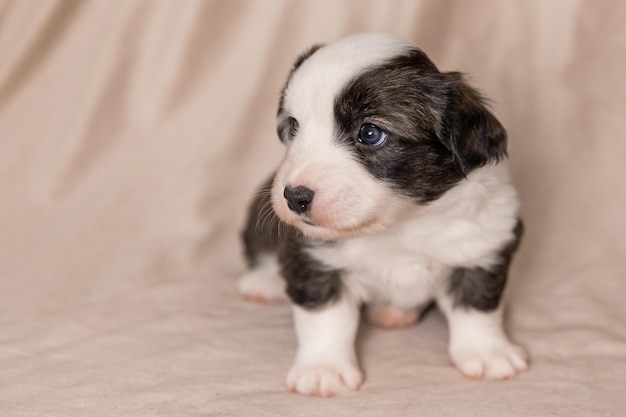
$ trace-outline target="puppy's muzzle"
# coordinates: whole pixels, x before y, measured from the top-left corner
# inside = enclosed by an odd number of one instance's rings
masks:
[[[287,202],[289,209],[298,214],[303,214],[309,211],[312,201],[314,197],[314,191],[304,186],[300,186],[294,187],[286,186],[283,194]]]

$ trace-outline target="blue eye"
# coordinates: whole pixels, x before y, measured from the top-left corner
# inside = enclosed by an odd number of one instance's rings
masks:
[[[379,146],[386,140],[387,134],[382,130],[375,125],[368,123],[364,123],[360,128],[358,136],[358,142],[366,144],[372,146]]]

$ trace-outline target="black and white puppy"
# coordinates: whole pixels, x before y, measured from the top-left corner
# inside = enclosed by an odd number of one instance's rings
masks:
[[[334,395],[345,386],[356,390],[364,380],[353,347],[362,305],[371,321],[391,327],[413,324],[422,308],[434,301],[447,317],[450,333],[449,354],[462,373],[473,378],[505,379],[527,368],[526,352],[509,341],[502,327],[502,295],[511,259],[521,239],[522,224],[518,216],[518,199],[506,163],[506,131],[486,107],[480,94],[466,83],[458,72],[441,73],[421,50],[388,34],[367,33],[351,36],[325,46],[316,46],[298,58],[283,90],[278,111],[278,134],[288,150],[276,173],[254,200],[243,237],[250,269],[239,281],[240,291],[249,298],[269,300],[283,297],[284,289],[291,300],[299,348],[287,381],[289,389],[306,394]]]

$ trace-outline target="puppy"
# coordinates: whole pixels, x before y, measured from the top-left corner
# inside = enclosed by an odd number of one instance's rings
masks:
[[[286,147],[286,154],[275,174],[254,199],[243,238],[250,269],[239,281],[240,291],[248,298],[269,301],[288,295],[292,303],[299,350],[287,378],[288,389],[305,394],[333,395],[346,387],[355,391],[363,381],[354,345],[362,305],[371,322],[390,327],[414,324],[421,310],[434,301],[447,317],[450,335],[449,354],[460,371],[470,378],[507,379],[528,368],[526,353],[507,338],[502,325],[502,295],[511,259],[520,241],[523,227],[518,215],[518,201],[506,164],[506,131],[486,106],[481,95],[456,72],[440,72],[421,49],[387,34],[367,33],[351,36],[325,46],[315,46],[298,58],[282,91],[277,115],[278,135]]]

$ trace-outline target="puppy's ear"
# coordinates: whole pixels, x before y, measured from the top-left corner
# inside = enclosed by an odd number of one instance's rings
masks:
[[[315,44],[297,57],[287,78],[287,80],[281,92],[277,113],[277,132],[280,140],[284,143],[286,142],[289,135],[290,125],[288,118],[289,116],[285,114],[284,106],[285,94],[290,81],[295,71],[310,57],[319,49],[324,45],[321,44]]]
[[[447,79],[449,87],[448,94],[448,101],[442,123],[440,139],[447,148],[452,152],[457,169],[464,175],[476,168],[492,162],[497,162],[506,156],[506,147],[507,137],[505,129],[485,105],[485,101],[479,92],[467,84],[460,73],[452,72],[444,74]]]

